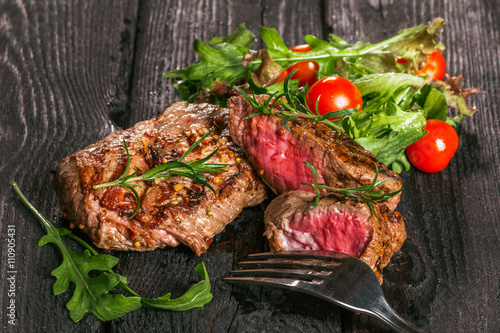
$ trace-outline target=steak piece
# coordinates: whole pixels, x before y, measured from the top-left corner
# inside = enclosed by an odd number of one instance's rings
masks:
[[[174,104],[156,119],[144,121],[127,130],[115,132],[104,139],[64,159],[58,164],[53,181],[60,200],[61,208],[66,216],[88,234],[96,246],[108,250],[127,250],[144,251],[169,246],[174,247],[183,242],[198,255],[206,251],[214,235],[222,231],[244,208],[262,203],[266,196],[265,186],[247,161],[240,157],[241,151],[231,140],[227,127],[228,110],[209,104],[191,104],[180,102]],[[212,185],[218,195],[190,179],[178,176],[140,182],[144,187],[135,187],[140,196],[140,210],[134,218],[127,219],[134,213],[137,203],[133,193],[126,188],[117,186],[94,190],[93,186],[115,180],[124,172],[126,164],[126,152],[122,140],[126,140],[130,155],[130,166],[128,174],[136,172],[140,175],[163,163],[178,160],[191,145],[211,128],[215,128],[214,132],[186,157],[185,161],[202,159],[218,148],[218,152],[207,162],[228,164],[225,173],[206,174],[207,182]]]
[[[360,258],[372,268],[382,284],[382,270],[388,263],[393,254],[399,250],[406,238],[405,226],[400,213],[390,211],[383,202],[373,207],[377,215],[373,215],[368,205],[364,202],[353,199],[342,200],[334,196],[323,197],[314,209],[308,208],[316,197],[315,193],[297,190],[281,194],[270,203],[265,212],[266,235],[273,251],[312,250],[325,250],[341,252]]]
[[[230,111],[228,127],[234,142],[240,146],[259,173],[266,184],[276,193],[299,189],[313,191],[311,187],[303,185],[300,182],[314,182],[314,175],[302,161],[308,161],[315,167],[318,173],[318,181],[337,188],[349,188],[367,185],[372,183],[376,173],[375,165],[379,167],[380,172],[378,180],[389,178],[380,188],[383,192],[393,192],[399,190],[402,186],[402,180],[399,175],[389,170],[382,164],[376,160],[372,153],[364,149],[347,135],[331,129],[323,123],[304,118],[297,118],[289,122],[290,132],[282,124],[283,118],[273,115],[261,113],[249,119],[244,119],[256,111],[243,97],[234,97],[229,100]],[[395,209],[400,199],[400,193],[387,200],[387,204],[391,211]],[[268,96],[256,96],[262,104]]]

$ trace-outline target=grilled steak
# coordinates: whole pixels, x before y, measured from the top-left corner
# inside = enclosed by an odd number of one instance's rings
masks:
[[[207,250],[214,235],[222,231],[244,208],[261,203],[265,198],[265,188],[248,162],[238,156],[241,152],[231,139],[227,127],[228,110],[207,104],[191,104],[180,102],[170,107],[156,119],[144,121],[127,130],[115,132],[104,139],[64,159],[57,165],[54,182],[64,214],[90,236],[96,246],[109,250],[114,249],[144,251],[184,243],[198,255]],[[216,191],[217,195],[190,179],[178,176],[140,182],[144,187],[135,187],[140,196],[140,211],[133,219],[127,219],[134,213],[137,203],[133,193],[126,188],[116,186],[94,190],[93,186],[115,180],[124,172],[126,164],[126,152],[122,140],[126,140],[130,155],[129,175],[137,171],[139,175],[163,163],[179,159],[192,144],[211,128],[216,130],[188,155],[185,160],[199,160],[219,148],[217,154],[208,162],[228,164],[226,173],[208,174],[206,178]]]
[[[317,206],[313,209],[308,208],[314,200],[315,193],[300,190],[283,193],[274,199],[265,211],[266,236],[269,240],[271,249],[275,251],[308,250],[326,250],[342,252],[358,257],[370,266],[376,273],[382,283],[382,270],[388,263],[394,252],[399,250],[406,238],[404,223],[399,213],[390,211],[383,202],[373,207],[377,215],[373,215],[366,203],[352,199],[342,200],[333,196],[322,198]]]
[[[310,187],[301,184],[301,182],[313,182],[314,178],[312,173],[302,161],[308,161],[318,170],[318,181],[337,188],[351,188],[371,184],[376,174],[375,165],[380,169],[379,180],[389,178],[380,188],[385,192],[393,192],[399,190],[402,186],[402,181],[399,175],[387,169],[384,165],[377,161],[371,153],[363,148],[346,135],[330,129],[327,125],[303,118],[297,118],[289,123],[291,131],[287,130],[282,123],[282,118],[275,115],[259,114],[249,119],[244,119],[256,111],[243,97],[234,97],[229,100],[230,112],[228,128],[233,139],[247,155],[252,164],[256,168],[264,181],[276,193],[299,189],[312,191]],[[393,211],[400,199],[399,194],[386,201],[388,206]],[[257,96],[263,103],[268,96]]]

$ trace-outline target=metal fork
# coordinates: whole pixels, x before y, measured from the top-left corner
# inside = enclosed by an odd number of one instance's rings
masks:
[[[231,283],[252,284],[277,287],[299,291],[321,298],[353,311],[367,314],[379,318],[395,330],[402,332],[425,332],[398,315],[390,306],[384,297],[382,289],[375,274],[369,266],[359,259],[343,253],[327,251],[311,251],[297,251],[253,254],[248,257],[253,261],[242,262],[238,264],[249,269],[231,271],[233,276],[224,278],[224,280]]]

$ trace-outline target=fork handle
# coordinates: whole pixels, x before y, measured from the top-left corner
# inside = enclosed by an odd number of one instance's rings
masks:
[[[391,307],[384,298],[380,298],[376,305],[372,307],[371,311],[374,315],[382,320],[387,324],[393,328],[400,332],[411,333],[425,333],[425,331],[411,323],[402,317],[395,311]]]

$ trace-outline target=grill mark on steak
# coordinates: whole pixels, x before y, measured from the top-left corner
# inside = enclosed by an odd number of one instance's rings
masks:
[[[398,174],[389,170],[368,151],[364,149],[345,134],[333,130],[323,123],[304,118],[300,119],[295,118],[290,125],[291,131],[287,130],[281,123],[282,119],[275,115],[265,114],[259,114],[249,119],[244,119],[256,111],[242,96],[231,98],[228,102],[230,109],[228,128],[234,141],[240,146],[256,169],[261,170],[260,174],[265,183],[276,193],[299,189],[313,191],[310,187],[300,184],[300,182],[313,182],[314,178],[308,167],[301,162],[308,161],[313,164],[318,172],[318,181],[337,188],[349,188],[367,185],[372,183],[376,173],[375,164],[380,169],[379,180],[389,178],[380,188],[384,193],[393,192],[402,188],[402,179]],[[400,193],[387,201],[387,205],[391,210],[395,209],[400,199]],[[255,96],[262,104],[268,96]]]
[[[292,191],[281,194],[270,203],[265,212],[266,235],[273,251],[305,250],[326,250],[344,252],[358,257],[372,268],[382,284],[382,270],[389,262],[393,254],[399,250],[406,238],[406,233],[404,223],[399,213],[390,211],[384,203],[375,205],[374,209],[378,217],[374,216],[366,203],[355,199],[342,199],[335,196],[323,197],[314,209],[309,209],[310,204],[315,198],[316,194],[306,191]]]
[[[228,110],[212,105],[180,102],[170,107],[156,119],[144,121],[127,130],[115,132],[104,139],[62,160],[57,166],[53,181],[60,200],[61,209],[67,213],[67,218],[73,221],[88,234],[96,246],[108,250],[114,249],[144,251],[184,243],[199,255],[207,249],[213,237],[237,216],[243,208],[259,204],[266,198],[265,187],[248,162],[242,158],[240,163],[236,162],[235,157],[243,153],[232,141],[227,128]],[[205,157],[219,147],[219,152],[208,162],[228,164],[227,172],[205,176],[218,195],[190,179],[179,176],[152,181],[142,181],[143,188],[137,187],[141,202],[139,212],[133,219],[127,220],[136,209],[136,199],[128,189],[116,186],[94,190],[93,186],[115,180],[123,173],[126,163],[126,154],[123,144],[125,139],[130,153],[130,166],[128,174],[136,172],[140,175],[165,162],[176,160],[205,132],[211,128],[215,128],[214,132],[187,156],[185,160],[195,160]],[[182,189],[174,191],[175,184],[182,184]],[[138,241],[142,244],[139,248],[133,245]]]

